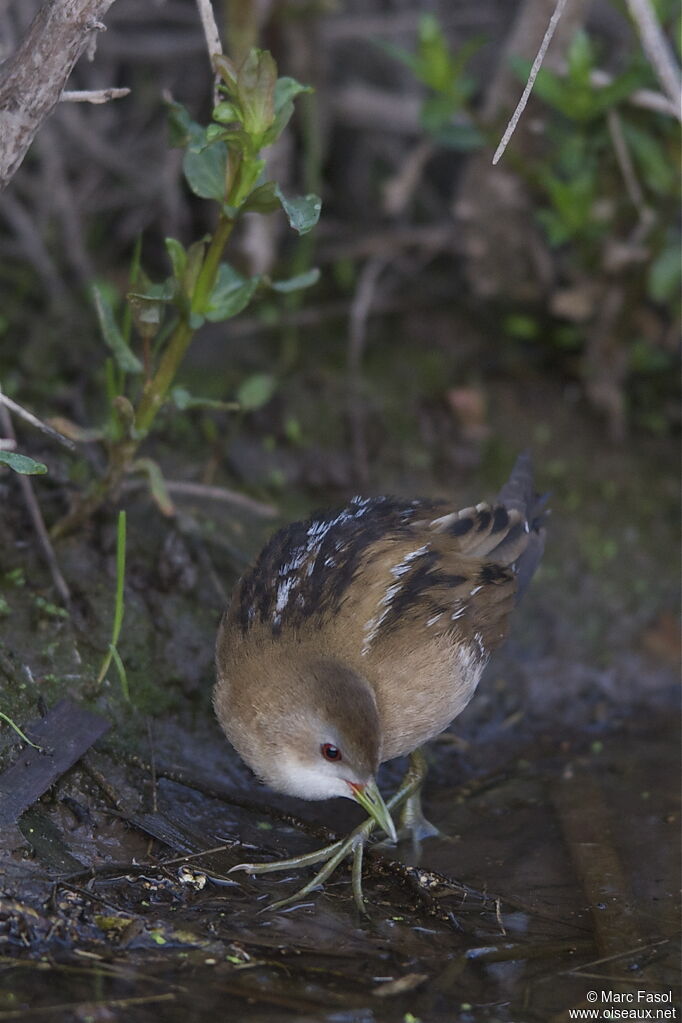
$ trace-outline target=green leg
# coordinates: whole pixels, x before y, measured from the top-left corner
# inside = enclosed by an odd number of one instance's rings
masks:
[[[365,913],[365,902],[362,890],[362,879],[361,875],[364,847],[376,824],[374,818],[370,818],[354,829],[346,840],[340,840],[312,853],[283,860],[265,863],[248,863],[235,865],[229,872],[240,870],[256,875],[302,867],[325,861],[324,865],[310,881],[292,896],[268,905],[269,910],[281,909],[303,898],[324,883],[346,856],[353,855],[352,886],[355,903],[360,913]],[[426,772],[426,761],[418,750],[410,757],[410,766],[398,790],[387,802],[389,810],[399,807],[421,788]]]
[[[422,785],[428,769],[426,760],[421,750],[416,750],[410,755],[411,766],[421,779],[414,791],[405,801],[400,818],[399,838],[407,837],[411,838],[415,854],[419,853],[422,840],[427,838],[440,836],[440,831],[426,819],[423,812],[421,798]]]

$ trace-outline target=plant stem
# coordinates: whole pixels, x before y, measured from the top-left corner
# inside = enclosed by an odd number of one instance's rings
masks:
[[[148,432],[158,411],[166,397],[193,336],[195,329],[191,324],[188,317],[183,317],[176,326],[169,339],[155,375],[145,386],[142,397],[135,416],[135,427],[142,436]],[[222,215],[213,236],[196,283],[191,302],[191,311],[200,315],[205,309],[215,283],[222,253],[234,226],[234,221]]]
[[[134,420],[136,436],[117,439],[112,443],[109,454],[109,462],[105,475],[93,485],[70,512],[53,527],[52,534],[53,538],[63,535],[89,519],[109,495],[115,492],[134,459],[140,443],[149,430],[170,389],[196,329],[191,322],[191,314],[203,315],[216,280],[223,251],[234,227],[234,221],[222,214],[210,243],[192,295],[189,314],[183,314],[169,336],[155,374],[146,381]]]
[[[125,670],[121,675],[122,663],[116,647],[120,634],[124,612],[124,595],[126,544],[126,511],[120,510],[118,517],[116,557],[116,588],[112,636],[108,652],[105,657],[98,676],[97,685],[101,684],[109,668],[113,656],[121,677],[125,697],[129,701],[129,696],[127,692],[127,679],[125,679]]]

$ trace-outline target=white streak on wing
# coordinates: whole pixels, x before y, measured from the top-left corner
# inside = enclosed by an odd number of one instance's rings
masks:
[[[478,586],[473,588],[470,592],[470,596],[472,596],[476,595],[479,591],[483,589],[483,588],[482,584]]]
[[[282,613],[285,609],[297,584],[299,574],[305,564],[305,573],[308,578],[313,573],[323,540],[336,526],[362,517],[370,508],[373,502],[372,498],[354,497],[350,504],[330,520],[314,520],[308,528],[306,542],[293,550],[285,563],[280,566],[278,575],[281,580],[277,589],[275,609],[272,620],[275,627],[281,623]],[[326,557],[324,566],[328,568],[334,567],[336,563],[332,557]],[[297,601],[299,607],[303,606],[302,599],[299,594]],[[344,546],[341,542],[336,545],[337,550]]]
[[[443,611],[432,616],[428,619],[426,623],[427,627],[430,627],[438,621],[442,617]]]
[[[400,581],[388,586],[378,606],[383,609],[380,613],[368,621],[364,627],[365,639],[361,653],[364,657],[369,653],[372,644],[382,624],[389,612],[394,597],[403,587],[403,583]],[[429,551],[430,545],[426,544],[409,553],[396,565],[392,567],[390,571],[394,578],[400,579],[409,570],[411,563]]]
[[[458,608],[455,612],[453,612],[451,616],[451,620],[456,620],[463,616],[465,612],[466,608],[463,604],[462,606]]]
[[[288,602],[292,588],[295,583],[295,576],[290,576],[281,581],[278,585],[276,599],[275,616],[280,615],[285,608]]]
[[[430,548],[430,544],[426,544],[421,547],[407,554],[400,563],[391,568],[391,572],[394,577],[399,577],[409,571],[411,563],[416,559],[428,552]]]

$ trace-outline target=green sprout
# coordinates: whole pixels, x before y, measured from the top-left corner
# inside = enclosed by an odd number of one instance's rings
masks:
[[[101,667],[97,681],[98,686],[101,684],[113,660],[118,672],[122,691],[126,701],[130,702],[129,686],[125,669],[117,647],[124,615],[124,593],[126,546],[126,512],[122,509],[118,514],[116,560],[116,589],[112,635],[108,650]]]

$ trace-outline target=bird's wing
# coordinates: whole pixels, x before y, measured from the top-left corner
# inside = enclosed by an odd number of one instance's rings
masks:
[[[407,532],[386,534],[366,549],[356,570],[354,579],[335,615],[336,628],[341,642],[361,651],[363,657],[381,656],[384,644],[393,642],[399,629],[419,629],[414,639],[450,635],[462,641],[475,643],[485,657],[506,635],[507,620],[515,602],[517,583],[515,566],[528,545],[530,533],[527,523],[519,511],[496,505],[481,504],[471,508],[417,519]]]

